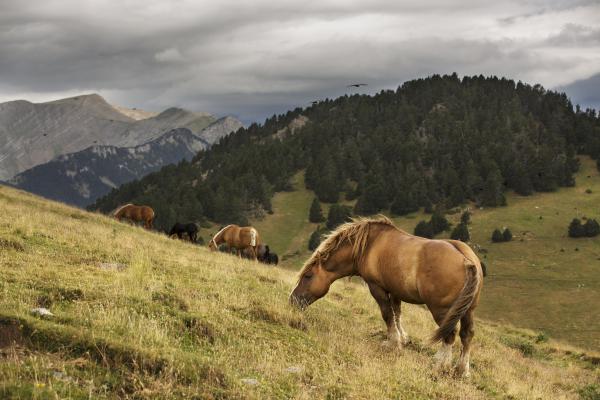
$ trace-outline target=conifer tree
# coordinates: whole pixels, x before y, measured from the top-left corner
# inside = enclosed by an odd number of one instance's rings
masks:
[[[581,223],[580,219],[574,218],[571,222],[568,229],[568,236],[574,238],[585,236],[585,229]]]
[[[452,230],[451,235],[451,239],[458,240],[465,242],[467,242],[470,240],[470,236],[468,228],[466,224],[461,222]]]
[[[320,244],[322,235],[320,227],[317,227],[317,228],[311,235],[309,239],[308,246],[309,251],[314,251],[319,245]]]
[[[430,239],[434,237],[433,229],[432,228],[430,223],[426,221],[422,220],[416,226],[414,230],[414,235],[419,236]]]
[[[325,219],[322,213],[322,211],[320,203],[316,197],[315,197],[311,205],[309,215],[309,221],[315,223],[319,223],[324,221]]]
[[[504,240],[503,234],[502,233],[499,229],[495,229],[492,234],[491,240],[495,243],[503,242]]]
[[[509,228],[505,228],[505,229],[503,232],[503,240],[504,242],[508,242],[512,240],[513,236],[512,233]]]

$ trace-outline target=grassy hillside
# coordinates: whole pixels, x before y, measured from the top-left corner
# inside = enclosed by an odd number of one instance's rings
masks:
[[[525,197],[508,193],[508,207],[481,209],[470,208],[473,213],[470,228],[472,243],[484,248],[480,255],[488,265],[490,275],[486,282],[479,313],[486,318],[538,330],[552,337],[595,350],[600,350],[600,323],[595,308],[600,302],[600,237],[573,239],[567,237],[567,227],[573,217],[600,218],[600,176],[592,159],[581,157],[581,170],[576,175],[577,187],[560,189],[553,193],[543,193]],[[308,213],[314,194],[304,188],[301,174],[294,178],[295,191],[276,194],[273,201],[275,214],[255,223],[264,238],[284,258],[283,265],[290,268],[298,268],[310,253],[306,249],[309,235],[317,225],[308,223]],[[430,217],[420,212],[393,219],[399,226],[411,233],[419,221]],[[511,243],[491,244],[491,234],[494,228],[509,227],[515,237]],[[448,217],[453,223],[458,223],[459,213]],[[327,206],[323,205],[326,214]]]
[[[50,202],[6,187],[0,187],[0,344],[0,398],[331,398],[475,399],[480,398],[593,398],[599,395],[597,358],[576,349],[545,341],[539,333],[478,321],[471,380],[459,380],[431,373],[433,351],[425,340],[435,327],[428,313],[419,306],[404,306],[405,324],[414,343],[401,352],[389,353],[379,345],[385,334],[378,310],[363,284],[345,281],[335,283],[332,293],[302,314],[288,306],[287,297],[295,277],[289,270],[258,265],[174,240],[94,214]],[[29,311],[36,306],[48,307],[55,316],[46,318],[34,317]]]

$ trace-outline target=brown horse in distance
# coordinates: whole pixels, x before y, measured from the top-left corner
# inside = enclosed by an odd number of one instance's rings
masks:
[[[474,334],[473,323],[473,312],[478,302],[483,280],[481,263],[470,247],[460,241],[448,240],[431,240],[411,235],[395,227],[388,218],[382,216],[376,219],[358,219],[340,226],[323,241],[303,267],[296,286],[290,296],[290,302],[303,309],[326,294],[334,281],[345,276],[358,275],[364,279],[380,308],[381,314],[387,326],[388,340],[384,343],[400,348],[408,342],[408,337],[401,324],[401,302],[426,305],[439,327],[431,338],[433,342],[444,341],[435,358],[439,370],[449,370],[452,360],[452,350],[458,322],[460,321],[461,355],[456,370],[457,376],[468,376],[471,341]]]
[[[152,227],[155,216],[153,209],[147,206],[139,206],[132,204],[127,204],[118,208],[113,214],[116,219],[120,221],[123,219],[127,219],[135,223],[139,222],[143,222],[146,229],[151,229]]]
[[[241,227],[237,225],[228,225],[220,230],[209,242],[209,248],[213,251],[218,250],[219,245],[222,243],[226,243],[231,248],[236,248],[238,256],[239,256],[243,250],[249,248],[252,254],[252,259],[257,260],[257,249],[260,243],[260,240],[258,232],[254,227],[249,226],[245,227]]]

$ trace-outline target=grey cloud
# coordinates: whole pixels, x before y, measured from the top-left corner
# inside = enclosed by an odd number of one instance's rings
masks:
[[[567,57],[560,52],[542,51],[548,47],[586,47],[588,53],[600,45],[597,41],[598,24],[558,19],[556,26],[564,28],[561,32],[549,31],[539,40],[522,39],[508,31],[498,34],[497,15],[517,15],[525,11],[543,13],[549,8],[557,11],[589,6],[590,2],[529,3],[524,7],[519,2],[490,3],[471,0],[458,3],[439,0],[426,2],[384,1],[369,2],[332,0],[296,2],[158,1],[92,1],[84,2],[48,0],[33,8],[21,1],[3,0],[0,4],[0,98],[26,93],[99,92],[114,103],[155,110],[174,105],[219,114],[233,114],[248,122],[307,103],[311,100],[351,93],[345,86],[355,80],[367,80],[370,86],[360,92],[373,92],[385,88],[395,88],[405,80],[440,73],[501,75],[534,83],[556,84],[545,78],[569,71],[589,70],[589,53],[573,54]],[[572,72],[571,81],[581,77],[582,72]],[[510,23],[519,27],[519,20]]]
[[[530,7],[530,11],[505,17],[499,18],[498,21],[503,24],[512,24],[520,20],[525,20],[530,18],[544,15],[550,13],[571,10],[582,7],[594,6],[594,7],[598,6],[597,0],[533,0],[535,1],[521,2]]]
[[[547,44],[554,46],[596,46],[600,45],[600,28],[595,29],[590,27],[577,24],[570,23],[565,25],[561,31],[558,34],[550,36],[546,41]]]

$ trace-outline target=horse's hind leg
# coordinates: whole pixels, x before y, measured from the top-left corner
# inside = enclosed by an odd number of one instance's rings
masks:
[[[446,372],[450,370],[452,365],[452,347],[454,343],[456,334],[456,328],[449,334],[443,338],[441,347],[440,348],[434,357],[436,364],[436,370],[442,372]],[[444,319],[448,309],[438,310],[432,310],[430,307],[430,310],[437,324],[440,325]]]
[[[397,298],[390,296],[391,300],[391,304],[394,315],[395,323],[398,330],[400,334],[400,338],[403,345],[409,344],[410,340],[408,335],[402,326],[401,319],[401,301]]]
[[[455,371],[457,376],[464,377],[470,377],[470,367],[469,362],[471,346],[471,342],[474,335],[473,322],[473,311],[469,310],[461,319],[460,324],[460,330],[459,334],[462,342],[462,348],[460,358]]]
[[[379,286],[369,283],[368,285],[370,292],[380,307],[381,314],[383,319],[386,324],[388,332],[387,333],[389,339],[382,344],[391,347],[402,348],[402,342],[400,333],[397,327],[393,309],[392,306],[392,300],[387,292]]]

